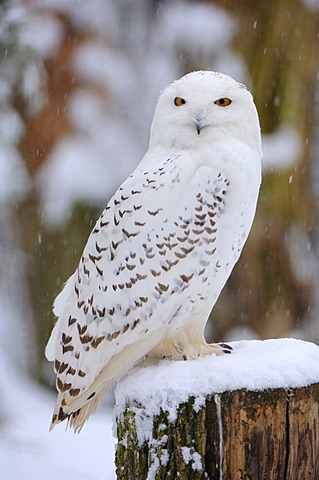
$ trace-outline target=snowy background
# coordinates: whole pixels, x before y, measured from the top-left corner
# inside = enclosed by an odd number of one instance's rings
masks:
[[[207,335],[219,340],[294,336],[319,343],[318,247],[319,147],[318,31],[319,9],[316,1],[270,0],[266,11],[261,8],[264,2],[235,1],[119,0],[30,0],[0,0],[0,460],[2,478],[15,480],[21,477],[37,479],[63,477],[93,480],[115,478],[113,463],[115,440],[112,436],[112,395],[77,437],[60,426],[49,434],[48,429],[55,398],[52,368],[43,358],[43,349],[53,322],[51,305],[62,284],[73,271],[94,221],[113,191],[133,169],[147,148],[149,128],[158,94],[171,81],[192,70],[205,69],[221,71],[246,84],[254,93],[263,128],[264,180],[255,225],[240,264],[216,309]]]

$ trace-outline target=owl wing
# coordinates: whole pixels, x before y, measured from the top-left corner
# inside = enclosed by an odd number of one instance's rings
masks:
[[[213,194],[221,200],[223,186],[219,184],[225,181],[217,171],[204,166],[198,167],[186,153],[181,155],[174,155],[156,164],[151,168],[138,168],[122,185],[114,195],[98,220],[88,240],[77,270],[70,278],[55,303],[55,312],[59,319],[53,331],[46,350],[47,357],[55,362],[60,403],[69,406],[73,404],[78,408],[82,403],[76,400],[82,397],[103,369],[126,348],[142,340],[143,347],[127,361],[131,365],[159,343],[164,332],[181,311],[193,274],[200,275],[205,269],[202,264],[199,270],[194,269],[188,258],[194,251],[203,227],[202,185],[211,184],[211,192],[205,192],[211,199]],[[206,225],[207,237],[214,235],[212,240],[208,240],[206,247],[210,248],[209,243],[215,241],[213,227],[215,223],[211,218],[210,230]],[[117,367],[109,374],[113,378],[130,365]],[[184,269],[177,268],[178,264],[184,264]],[[192,221],[192,233],[189,227]]]

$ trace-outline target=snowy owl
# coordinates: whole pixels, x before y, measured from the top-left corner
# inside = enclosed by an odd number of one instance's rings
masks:
[[[224,344],[206,344],[203,332],[210,313],[241,252],[252,224],[261,180],[261,140],[258,116],[252,96],[245,87],[226,75],[208,71],[198,71],[187,75],[169,85],[159,97],[152,124],[148,151],[135,170],[118,189],[100,216],[88,240],[76,271],[68,280],[54,304],[54,313],[58,317],[46,349],[47,358],[53,361],[57,379],[58,396],[51,427],[66,419],[75,431],[80,431],[88,417],[92,414],[113,380],[145,357],[168,357],[174,359],[193,359],[202,355],[227,353],[229,347]]]

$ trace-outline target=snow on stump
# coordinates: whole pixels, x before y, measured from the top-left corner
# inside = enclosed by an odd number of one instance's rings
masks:
[[[220,357],[212,356],[184,362],[164,360],[155,365],[137,367],[118,383],[116,390],[115,417],[118,441],[116,456],[116,473],[119,480],[187,479],[234,480],[319,480],[319,348],[315,344],[293,339],[259,341],[232,342],[233,354]]]

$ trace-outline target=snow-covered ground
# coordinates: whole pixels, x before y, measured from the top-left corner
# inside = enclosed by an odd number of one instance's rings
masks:
[[[112,480],[116,479],[114,463],[115,441],[112,435],[112,413],[110,408],[103,407],[89,420],[80,434],[74,434],[71,430],[66,431],[64,424],[58,425],[52,432],[48,431],[55,400],[55,396],[41,387],[14,375],[7,366],[0,362],[0,455],[1,480],[19,480],[23,478],[27,480],[54,480],[58,479],[83,480]]]

